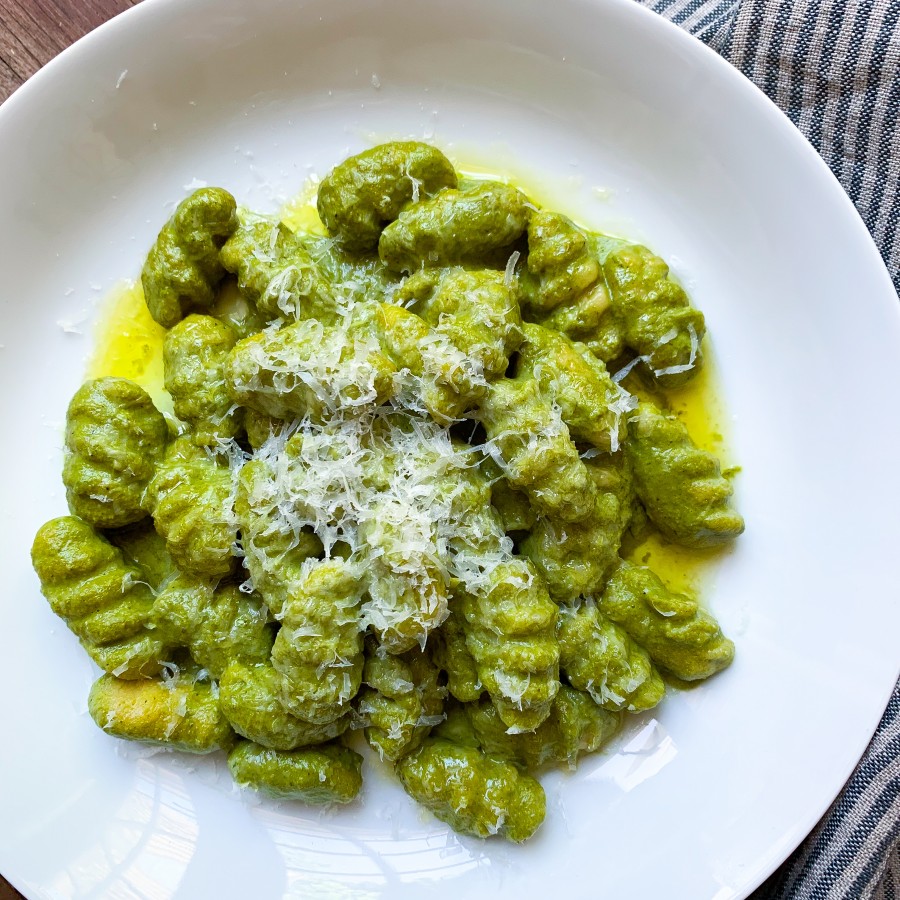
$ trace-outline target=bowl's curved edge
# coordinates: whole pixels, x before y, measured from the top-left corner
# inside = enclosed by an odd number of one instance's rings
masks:
[[[589,0],[595,4],[604,4],[632,10],[636,15],[655,22],[655,27],[661,27],[684,46],[691,45],[709,65],[721,72],[736,89],[744,91],[754,97],[771,121],[784,133],[789,133],[799,152],[801,147],[809,164],[818,170],[830,183],[832,197],[855,219],[875,260],[885,287],[892,298],[900,300],[884,261],[858,210],[832,170],[802,132],[778,106],[748,77],[706,44],[677,25],[642,4],[641,0]],[[895,303],[897,319],[900,323],[900,304]],[[159,0],[145,0],[145,2],[159,2]]]
[[[10,115],[17,114],[19,107],[29,102],[34,93],[43,89],[57,71],[75,63],[75,58],[87,47],[91,47],[123,27],[131,27],[130,23],[140,16],[156,15],[158,9],[176,5],[172,0],[141,0],[138,4],[116,14],[79,38],[43,65],[10,94],[0,105],[0,128]]]

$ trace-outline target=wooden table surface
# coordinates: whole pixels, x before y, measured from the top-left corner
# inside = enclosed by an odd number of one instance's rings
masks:
[[[140,0],[0,0],[0,103],[4,100],[35,72],[72,43],[113,16],[135,5]],[[18,900],[22,896],[0,876],[0,900]]]
[[[69,45],[111,17],[135,5],[139,0],[0,0],[0,103],[30,76]]]

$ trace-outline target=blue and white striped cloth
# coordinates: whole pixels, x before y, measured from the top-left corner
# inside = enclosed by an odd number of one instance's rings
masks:
[[[896,0],[640,0],[646,6],[703,40],[759,86],[788,116],[823,157],[850,196],[878,246],[898,292],[900,288],[900,2]]]
[[[896,288],[900,294],[900,0],[640,0],[643,4],[701,39],[746,75],[784,111],[826,161],[855,204],[881,252]],[[900,900],[900,688],[898,684],[873,741],[850,780],[823,819],[794,855],[752,896],[752,900]]]

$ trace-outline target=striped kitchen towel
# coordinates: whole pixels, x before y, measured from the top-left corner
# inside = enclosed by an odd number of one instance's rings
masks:
[[[645,5],[706,42],[762,89],[788,116],[823,157],[853,201],[879,249],[900,294],[900,0],[640,0]],[[874,738],[854,774],[818,826],[789,860],[752,896],[752,900],[900,900],[900,688],[898,684]]]
[[[849,195],[878,246],[898,293],[900,289],[900,0],[640,0],[645,5],[703,40],[759,86],[788,116],[823,157]]]

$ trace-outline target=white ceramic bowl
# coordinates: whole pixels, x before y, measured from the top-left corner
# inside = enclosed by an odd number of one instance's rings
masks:
[[[698,43],[627,0],[186,0],[149,0],[67,50],[0,109],[0,345],[3,425],[0,522],[6,583],[0,607],[6,666],[0,705],[0,870],[32,898],[379,897],[545,897],[728,898],[745,896],[803,838],[847,778],[875,727],[897,674],[899,611],[893,587],[897,546],[900,314],[891,284],[863,225],[828,170],[783,116],[739,74]],[[40,596],[27,554],[36,527],[65,508],[60,483],[61,420],[81,374],[90,339],[59,326],[93,316],[96,298],[119,278],[135,276],[158,228],[194,179],[227,186],[247,205],[274,211],[313,172],[322,173],[348,153],[391,135],[431,138],[453,156],[540,177],[560,208],[591,225],[641,238],[670,260],[708,319],[728,407],[747,532],[718,571],[709,601],[739,648],[735,666],[706,686],[672,697],[609,755],[586,759],[575,774],[548,776],[549,817],[538,837],[522,847],[459,838],[414,807],[398,787],[369,765],[363,803],[327,815],[234,793],[211,762],[126,748],[101,733],[84,712],[92,665]]]

